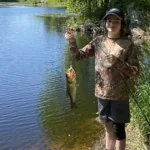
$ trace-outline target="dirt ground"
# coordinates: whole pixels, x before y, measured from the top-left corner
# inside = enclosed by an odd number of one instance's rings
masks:
[[[131,123],[127,125],[126,130],[127,141],[126,150],[150,150],[150,147],[149,147],[144,144],[144,140],[142,136],[141,136],[139,131],[133,123]],[[105,150],[105,135],[104,135],[102,136],[101,136],[99,140],[95,142],[92,148],[90,149],[93,150]]]

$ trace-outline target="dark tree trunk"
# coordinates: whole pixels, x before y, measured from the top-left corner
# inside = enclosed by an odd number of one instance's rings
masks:
[[[88,0],[88,8],[89,12],[89,16],[90,18],[92,14],[91,11],[92,13],[91,4],[92,0]]]
[[[109,0],[104,0],[104,8],[107,9],[108,9],[109,5]]]

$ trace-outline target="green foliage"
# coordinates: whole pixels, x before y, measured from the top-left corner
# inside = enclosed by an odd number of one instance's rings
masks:
[[[78,14],[80,18],[84,19],[82,20],[89,18],[96,18],[102,16],[102,11],[100,3],[100,0],[81,0],[83,1],[79,0],[67,0],[65,4],[66,4],[67,10],[69,12],[73,12]]]
[[[66,0],[17,0],[18,2],[27,4],[32,5],[37,5],[41,3],[43,4],[41,5],[45,4],[44,5],[52,7],[60,7],[64,6],[64,1]]]
[[[19,0],[0,0],[0,2],[17,2]]]
[[[19,2],[24,2],[28,4],[36,5],[41,2],[39,1],[41,0],[19,0]]]
[[[134,1],[128,0],[66,0],[65,4],[68,12],[73,12],[78,14],[83,20],[88,18],[98,19],[102,18],[102,17],[106,11],[107,10],[110,8],[115,7],[122,8],[126,13],[126,9],[129,4],[134,3],[135,3],[136,7],[143,11],[144,11],[145,15],[146,14],[149,12],[150,2],[149,0],[132,0]]]
[[[59,4],[64,3],[65,0],[47,0],[47,3],[50,4]]]
[[[150,128],[147,122],[143,116],[140,110],[135,101],[136,100],[140,106],[143,112],[147,118],[150,124],[150,121],[150,88],[150,76],[149,78],[150,70],[149,71],[150,64],[146,60],[144,64],[144,59],[143,62],[141,64],[141,73],[140,77],[138,81],[138,87],[137,85],[136,90],[133,95],[132,93],[131,102],[131,111],[132,121],[134,121],[140,130],[142,134],[142,135],[146,137],[147,133],[150,132]],[[146,44],[144,48],[143,49],[144,51],[148,49],[150,49],[150,44]],[[146,55],[147,53],[147,52],[143,54]]]

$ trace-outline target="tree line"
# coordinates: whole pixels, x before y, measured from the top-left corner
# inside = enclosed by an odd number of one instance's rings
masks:
[[[67,11],[76,13],[83,18],[93,18],[97,19],[102,17],[106,11],[107,10],[110,8],[116,7],[121,8],[126,12],[126,7],[131,3],[135,3],[137,7],[138,7],[146,12],[148,12],[150,7],[150,0],[118,0],[66,0]]]
[[[0,2],[27,2],[33,4],[42,3],[40,2],[47,4],[62,4],[66,6],[68,12],[72,12],[78,14],[79,17],[83,19],[98,19],[102,17],[106,11],[107,10],[110,8],[115,7],[122,8],[126,13],[126,7],[131,3],[135,3],[138,8],[145,11],[143,12],[147,12],[146,13],[150,11],[150,0],[114,0],[0,0]]]

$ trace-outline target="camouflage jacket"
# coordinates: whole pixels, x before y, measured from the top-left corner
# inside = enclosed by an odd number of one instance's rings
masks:
[[[129,99],[129,88],[127,84],[128,79],[133,76],[137,76],[139,73],[139,64],[135,47],[133,43],[130,39],[123,37],[122,37],[118,39],[111,39],[105,36],[99,36],[95,38],[87,45],[90,45],[90,47],[86,45],[86,46],[81,49],[78,49],[77,46],[75,38],[73,36],[69,41],[69,43],[70,49],[72,53],[73,58],[78,60],[94,56],[95,58],[95,72],[96,70],[95,76],[96,74],[95,83],[95,96],[103,99],[118,100],[124,100]],[[116,63],[112,65],[106,58],[106,56],[111,54],[118,58],[117,59]]]

